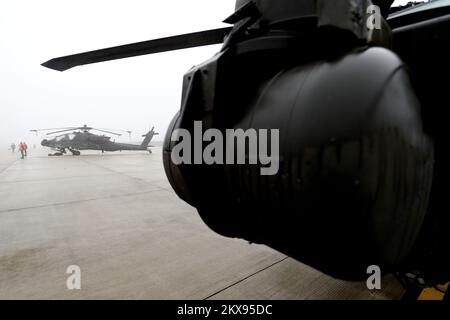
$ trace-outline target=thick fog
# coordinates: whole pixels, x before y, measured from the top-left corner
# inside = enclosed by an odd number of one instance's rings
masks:
[[[183,73],[193,66],[207,59],[220,49],[220,45],[132,58],[76,68],[62,73],[41,67],[40,63],[59,56],[106,47],[225,26],[220,22],[234,11],[234,0],[182,0],[160,1],[138,0],[123,1],[111,0],[39,0],[0,1],[0,147],[5,148],[13,142],[26,141],[30,145],[43,139],[28,131],[32,129],[87,125],[102,128],[132,130],[135,141],[153,125],[163,135],[172,117],[179,108]],[[128,141],[128,136],[120,138]]]
[[[0,2],[0,146],[5,147],[24,139],[30,144],[39,142],[42,138],[30,133],[30,129],[87,125],[102,128],[133,130],[135,141],[153,125],[163,134],[180,104],[182,76],[190,67],[207,59],[219,50],[221,46],[212,46],[120,60],[76,68],[62,73],[41,67],[40,63],[54,57],[100,48],[224,26],[221,21],[234,11],[234,0],[190,0],[155,1],[141,0],[122,1],[110,0],[45,0],[35,1],[16,0]]]

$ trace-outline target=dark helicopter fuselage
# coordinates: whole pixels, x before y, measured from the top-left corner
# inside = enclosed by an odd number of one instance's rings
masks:
[[[76,132],[51,139],[51,140],[44,139],[41,143],[42,146],[58,150],[63,152],[67,149],[73,153],[73,151],[86,150],[98,150],[103,152],[108,151],[108,152],[121,151],[148,151],[149,145],[155,133],[153,130],[143,136],[145,137],[143,141],[140,145],[134,144],[119,143],[112,141],[110,137],[102,135],[96,135],[89,132]]]

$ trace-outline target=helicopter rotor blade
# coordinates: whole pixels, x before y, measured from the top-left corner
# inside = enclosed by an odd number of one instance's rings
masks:
[[[30,132],[34,132],[36,133],[44,131],[61,130],[66,130],[64,129],[71,130],[76,128],[74,127],[64,127],[62,128],[57,128],[41,129],[36,129],[30,130]]]
[[[110,134],[115,135],[120,137],[121,136],[123,135],[121,134],[115,133],[111,131],[104,130],[98,129],[93,128],[92,130],[101,132]]]
[[[189,48],[210,45],[223,43],[225,36],[231,31],[231,27],[222,28],[198,32],[175,36],[140,42],[97,50],[55,58],[43,63],[42,66],[59,71],[64,71],[77,66],[113,60],[163,52]]]
[[[69,128],[71,129],[67,129],[53,132],[48,133],[45,135],[53,135],[59,133],[67,132],[75,130],[78,130],[78,128]]]
[[[116,132],[120,132],[127,133],[131,139],[131,135],[133,131],[129,130],[113,129],[101,128],[97,130],[109,132],[107,131]],[[98,129],[96,129],[94,129],[96,130]]]
[[[115,132],[131,133],[133,132],[129,130],[116,129],[104,128],[98,128],[98,130],[110,131]]]

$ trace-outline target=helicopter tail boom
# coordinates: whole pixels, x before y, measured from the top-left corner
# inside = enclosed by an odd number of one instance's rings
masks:
[[[159,135],[159,133],[156,133],[154,130],[154,126],[147,134],[143,135],[144,139],[141,145],[142,150],[143,149],[147,149],[150,143],[155,135]]]

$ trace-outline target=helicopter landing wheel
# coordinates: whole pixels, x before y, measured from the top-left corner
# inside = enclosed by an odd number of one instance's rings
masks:
[[[68,150],[72,153],[73,156],[80,156],[81,155],[80,151],[71,149]]]

